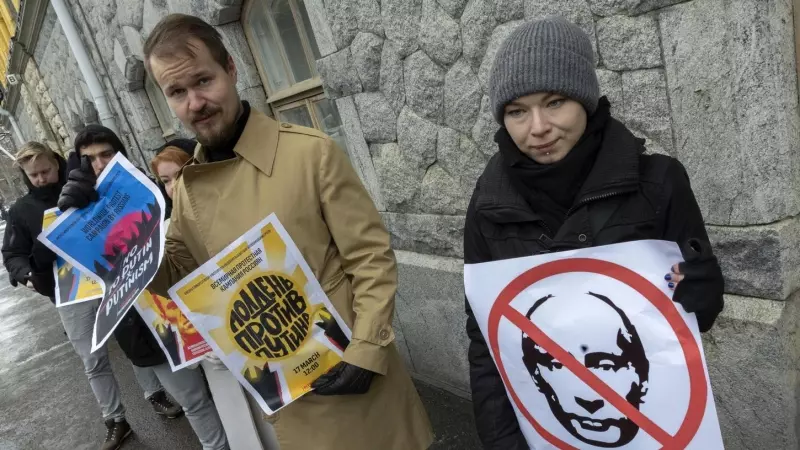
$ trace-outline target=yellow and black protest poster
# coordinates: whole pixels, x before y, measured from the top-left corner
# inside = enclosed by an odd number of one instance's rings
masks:
[[[310,384],[340,361],[352,333],[335,310],[294,243],[274,213],[258,224],[171,289],[171,297],[239,381],[259,402],[264,411],[270,414],[311,390]]]

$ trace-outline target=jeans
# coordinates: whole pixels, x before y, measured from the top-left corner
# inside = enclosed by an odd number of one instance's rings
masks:
[[[145,399],[148,399],[157,392],[164,391],[164,389],[153,367],[139,367],[132,364],[134,374],[137,381],[143,390]]]
[[[93,353],[91,352],[93,328],[100,300],[93,300],[77,304],[57,308],[61,320],[70,342],[83,363],[86,374],[93,392],[101,409],[104,420],[112,419],[119,421],[125,417],[125,409],[121,402],[119,387],[112,371],[106,347],[104,346]]]
[[[158,391],[158,380],[165,389],[183,408],[186,416],[204,450],[225,450],[229,448],[227,438],[214,404],[208,394],[200,371],[188,368],[173,372],[167,362],[160,365],[148,367],[140,367],[134,366],[134,372],[147,397]]]

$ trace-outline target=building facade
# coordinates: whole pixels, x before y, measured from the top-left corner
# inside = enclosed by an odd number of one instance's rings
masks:
[[[488,109],[487,82],[494,55],[503,39],[523,21],[558,13],[580,25],[593,39],[602,91],[611,101],[613,114],[646,140],[650,151],[674,155],[686,166],[722,265],[727,285],[726,309],[715,328],[703,338],[726,447],[792,449],[800,447],[800,336],[798,332],[800,273],[800,138],[795,23],[799,2],[788,0],[67,0],[133,160],[142,167],[166,138],[188,135],[169,109],[159,89],[143,70],[142,43],[159,19],[172,12],[195,14],[218,27],[238,67],[240,97],[280,120],[315,127],[333,136],[344,148],[382,214],[397,251],[400,279],[395,322],[399,345],[412,372],[422,380],[464,396],[469,394],[461,260],[464,216],[474,183],[497,146],[492,139],[497,127]],[[46,1],[25,0],[8,70],[23,81],[11,87],[5,105],[15,114],[28,139],[42,139],[67,152],[78,128],[97,119],[91,96],[53,10]]]
[[[3,0],[0,4],[0,76],[2,76],[0,83],[3,87],[7,87],[6,73],[11,42],[11,38],[15,33],[17,18],[20,6],[20,0]]]

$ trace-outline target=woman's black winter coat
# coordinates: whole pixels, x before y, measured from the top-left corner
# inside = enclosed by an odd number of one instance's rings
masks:
[[[606,124],[601,145],[594,164],[559,230],[549,230],[541,215],[512,185],[501,151],[493,156],[478,181],[467,211],[464,242],[465,264],[479,263],[551,252],[651,239],[673,241],[681,245],[693,238],[708,243],[707,233],[685,169],[677,159],[662,155],[645,155],[643,141],[635,137],[619,122],[611,118]],[[469,356],[472,397],[479,435],[486,449],[509,450],[528,449],[500,376],[472,312],[467,304],[467,331],[470,341]],[[710,308],[696,314],[701,331],[708,330],[723,307],[721,274],[719,275]],[[670,268],[665,266],[664,273],[668,273]]]

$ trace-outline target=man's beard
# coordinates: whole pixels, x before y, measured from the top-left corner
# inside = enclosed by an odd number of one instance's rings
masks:
[[[207,134],[202,134],[198,131],[196,134],[196,139],[203,147],[213,149],[222,147],[230,141],[235,134],[235,125],[223,126],[221,130],[217,131],[209,130]]]
[[[235,134],[236,129],[235,122],[229,124],[219,123],[219,129],[214,129],[210,127],[201,128],[193,127],[195,132],[197,141],[204,147],[211,148],[218,148],[222,146],[232,139]],[[219,121],[225,120],[221,108],[212,107],[206,107],[195,115],[192,119],[192,124],[197,121],[210,117],[216,114],[220,114]]]

